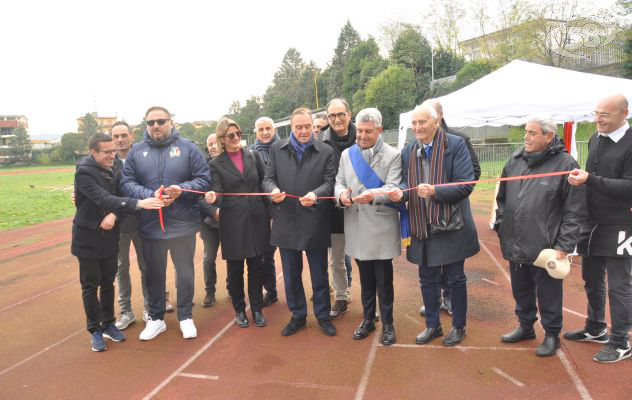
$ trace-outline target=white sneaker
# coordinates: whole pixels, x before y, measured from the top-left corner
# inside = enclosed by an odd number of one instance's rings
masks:
[[[145,323],[149,320],[149,316],[148,311],[145,310],[143,313],[143,320]]]
[[[180,330],[182,331],[183,337],[184,339],[188,339],[197,337],[197,330],[194,324],[192,319],[185,319],[187,320],[180,321]]]
[[[164,320],[156,320],[148,319],[145,329],[140,333],[139,338],[141,340],[151,340],[166,330],[166,325]]]
[[[136,321],[136,319],[133,312],[130,312],[126,313],[122,313],[119,318],[116,322],[115,325],[119,330],[123,330]]]

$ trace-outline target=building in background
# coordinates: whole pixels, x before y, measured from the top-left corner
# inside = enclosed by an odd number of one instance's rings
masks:
[[[94,118],[97,122],[101,131],[105,133],[109,133],[112,127],[117,120],[117,116],[98,116],[97,113],[90,113]],[[84,117],[77,118],[77,123],[78,131],[80,132],[84,121]]]

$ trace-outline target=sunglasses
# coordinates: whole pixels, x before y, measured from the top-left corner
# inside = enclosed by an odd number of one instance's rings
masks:
[[[162,126],[165,124],[170,120],[168,119],[157,119],[155,120],[148,120],[146,121],[148,126],[151,127],[152,127],[156,124],[160,125],[158,126]]]
[[[236,131],[238,132],[232,132],[225,135],[228,139],[232,140],[236,138],[241,138],[242,136],[242,132],[240,131]]]

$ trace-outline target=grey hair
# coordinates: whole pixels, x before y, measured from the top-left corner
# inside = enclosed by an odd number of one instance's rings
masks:
[[[333,98],[335,99],[331,99],[327,104],[326,107],[327,111],[331,105],[335,102],[341,102],[345,107],[347,112],[350,112],[350,106],[348,102],[345,99],[341,98]]]
[[[272,127],[274,130],[275,128],[275,124],[273,120],[270,117],[264,116],[259,118],[255,121],[254,127],[254,131],[256,132],[257,126],[262,123],[264,122],[268,122]]]
[[[328,117],[326,113],[324,112],[320,112],[316,114],[313,117],[314,120],[319,119],[329,120],[328,119]]]
[[[430,104],[429,104],[425,102],[420,105],[418,105],[414,108],[413,113],[413,114],[419,112],[424,112],[430,115],[434,120],[438,120],[438,114],[434,107]]]
[[[356,116],[356,123],[365,122],[374,122],[376,127],[382,127],[382,116],[380,112],[377,108],[365,108],[360,111]]]
[[[556,134],[557,132],[557,125],[550,115],[532,115],[527,118],[527,123],[537,123],[542,131],[543,135],[549,132]]]

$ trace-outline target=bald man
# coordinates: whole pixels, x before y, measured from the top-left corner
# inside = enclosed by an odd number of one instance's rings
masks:
[[[601,351],[594,356],[593,360],[603,363],[614,363],[632,356],[628,333],[632,327],[632,214],[629,209],[632,204],[632,130],[626,120],[629,111],[627,98],[619,94],[608,97],[599,102],[593,113],[598,130],[589,140],[589,151],[585,170],[575,169],[567,178],[571,185],[586,185],[588,212],[588,223],[581,229],[578,250],[582,257],[582,275],[588,300],[588,315],[584,329],[563,334],[566,340],[593,342],[605,344]],[[609,337],[605,315],[606,303],[606,276],[612,326]]]

